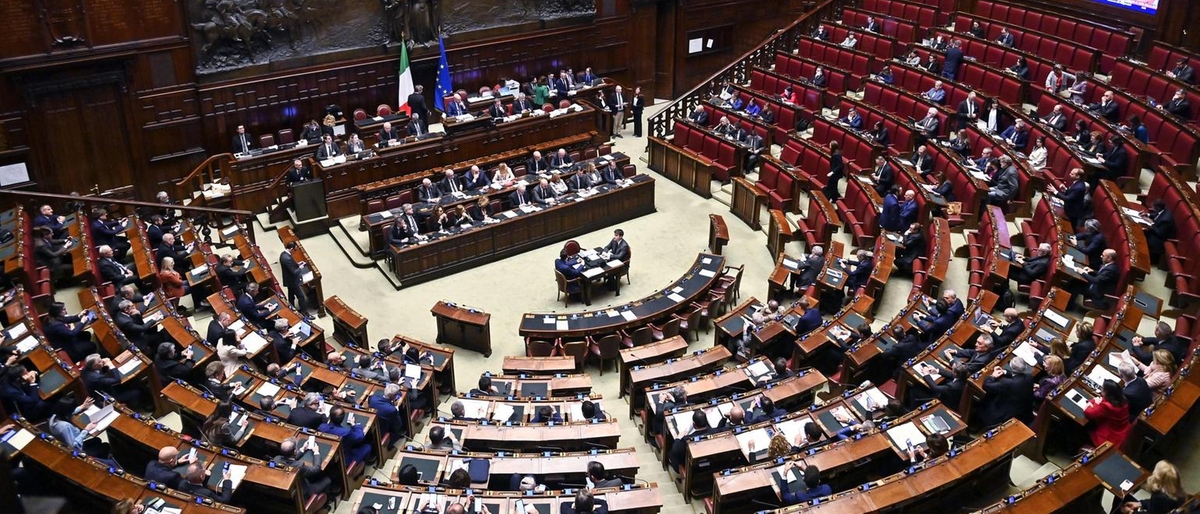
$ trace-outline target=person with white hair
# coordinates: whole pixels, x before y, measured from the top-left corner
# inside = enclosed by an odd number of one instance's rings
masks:
[[[398,404],[402,397],[402,389],[400,385],[395,383],[388,383],[382,392],[378,391],[368,398],[368,407],[375,409],[381,433],[384,437],[389,448],[394,447],[407,433],[405,419],[405,413],[401,412]]]
[[[986,394],[979,408],[979,417],[985,427],[991,428],[1014,418],[1028,424],[1032,423],[1034,400],[1033,380],[1030,367],[1022,358],[1016,358],[1009,361],[1007,371],[1001,366],[995,366],[989,377],[985,379],[983,388]]]
[[[290,411],[287,420],[290,424],[315,430],[322,423],[326,421],[326,417],[319,412],[323,399],[319,393],[311,392],[306,394],[302,401],[292,409]]]
[[[1118,366],[1117,370],[1123,386],[1122,391],[1128,404],[1131,418],[1135,418],[1153,403],[1153,392],[1144,378],[1138,375],[1138,368],[1131,362],[1121,362]]]

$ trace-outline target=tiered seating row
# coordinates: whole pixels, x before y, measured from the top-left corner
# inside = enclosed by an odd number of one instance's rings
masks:
[[[1023,6],[1014,5],[994,0],[981,0],[976,4],[975,13],[981,16],[1023,27],[1043,33],[1053,35],[1068,41],[1077,41],[1081,44],[1100,50],[1100,70],[1104,72],[1111,71],[1117,58],[1127,55],[1132,47],[1135,36],[1127,30],[1103,25],[1091,21]],[[1056,55],[1052,53],[1042,53],[1042,55]]]

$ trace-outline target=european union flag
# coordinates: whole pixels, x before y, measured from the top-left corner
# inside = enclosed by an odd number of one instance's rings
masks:
[[[436,92],[434,100],[437,109],[444,111],[444,98],[453,94],[453,90],[444,43],[442,36],[439,33],[439,51],[440,55],[436,88]]]

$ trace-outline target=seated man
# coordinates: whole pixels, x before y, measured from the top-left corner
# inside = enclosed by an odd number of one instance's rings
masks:
[[[1114,262],[1117,252],[1113,249],[1105,249],[1101,255],[1102,264],[1099,269],[1093,270],[1088,269],[1083,276],[1088,282],[1087,294],[1085,307],[1097,309],[1105,309],[1109,306],[1107,296],[1116,294],[1116,289],[1121,277],[1120,270]]]
[[[434,184],[430,178],[424,178],[417,191],[419,200],[425,203],[435,203],[439,201],[443,193],[441,189]]]
[[[991,374],[984,382],[983,388],[986,394],[979,407],[979,418],[984,427],[991,428],[1014,418],[1028,424],[1032,421],[1034,402],[1033,380],[1030,367],[1023,359],[1017,358],[1009,361],[1007,370],[1000,366],[996,366]]]
[[[986,204],[1004,206],[1015,197],[1019,190],[1018,173],[1016,167],[1009,156],[1005,155],[1000,157],[999,162],[999,170],[989,181],[989,189],[985,200]]]
[[[395,383],[388,383],[382,392],[377,392],[368,398],[368,407],[376,410],[381,436],[386,436],[389,448],[393,448],[407,434],[405,421],[405,417],[397,407],[397,403],[401,397],[401,386]]]
[[[313,465],[307,460],[303,456],[306,451],[310,451],[318,458],[321,451],[315,442],[311,443],[306,440],[303,444],[293,438],[289,438],[280,443],[280,454],[272,460],[296,469],[301,479],[300,488],[305,498],[315,495],[327,493],[330,489],[332,482],[330,478],[324,475],[320,468]]]
[[[121,402],[134,407],[141,398],[141,393],[137,388],[123,386],[121,379],[121,373],[111,359],[103,358],[98,354],[94,353],[87,356],[84,361],[84,366],[81,376],[83,383],[92,394],[103,393]]]
[[[815,466],[809,465],[804,467],[802,472],[805,490],[798,492],[793,492],[789,487],[786,479],[782,478],[786,473],[776,474],[776,478],[784,505],[795,505],[807,502],[815,498],[819,498],[831,495],[832,491],[830,484],[822,484],[820,480],[820,470]],[[791,472],[795,474],[801,474],[800,463],[791,463]]]
[[[982,334],[977,338],[974,349],[965,349],[959,350],[954,348],[950,348],[945,351],[946,355],[956,359],[960,360],[967,369],[970,374],[981,370],[996,357],[996,354],[1004,348],[999,348],[994,344],[994,340],[990,335]]]
[[[217,275],[222,285],[231,289],[235,295],[239,295],[244,291],[248,281],[247,276],[250,270],[244,266],[236,265],[233,256],[229,254],[223,254],[216,268]]]
[[[1050,243],[1041,243],[1037,248],[1033,250],[1031,258],[1017,257],[1017,263],[1021,265],[1020,267],[1014,267],[1010,269],[1010,275],[1019,285],[1027,285],[1046,276],[1046,272],[1051,264],[1050,262],[1052,249]]]
[[[939,105],[943,104],[947,95],[943,82],[939,80],[937,80],[932,88],[922,94],[923,97]]]
[[[321,432],[339,436],[346,460],[350,462],[359,462],[368,463],[372,447],[369,440],[367,440],[361,423],[352,424],[348,427],[346,422],[347,412],[342,406],[336,406],[330,409],[328,421],[319,425],[317,429]]]
[[[271,321],[267,318],[271,313],[269,309],[263,306],[258,305],[256,299],[259,292],[259,285],[254,282],[250,282],[246,287],[242,295],[239,296],[236,302],[236,307],[244,319],[258,327],[265,328],[272,326]]]
[[[1017,119],[1014,124],[1003,131],[1000,136],[1004,142],[1013,148],[1022,152],[1027,145],[1029,140],[1029,132],[1023,120]]]
[[[325,134],[322,139],[322,144],[317,148],[316,155],[316,159],[319,161],[323,161],[335,158],[343,154],[339,144],[333,140],[332,136]]]
[[[560,510],[560,514],[608,514],[609,508],[606,500],[593,497],[592,493],[587,489],[583,489],[578,492],[572,502],[562,502]]]
[[[522,182],[517,185],[513,193],[510,194],[509,199],[509,204],[514,208],[518,208],[523,206],[532,205],[533,201],[533,195],[527,192],[525,183]]]
[[[1051,112],[1041,119],[1042,122],[1060,132],[1066,130],[1067,126],[1067,117],[1063,112],[1063,108],[1061,104],[1056,104],[1053,108]]]
[[[587,475],[586,480],[591,484],[591,488],[604,488],[619,487],[623,485],[621,478],[617,477],[609,477],[603,463],[598,461],[590,461],[587,466]]]
[[[863,121],[855,108],[849,108],[845,117],[838,120],[841,124],[845,125],[854,130],[861,130],[863,125]]]
[[[539,204],[543,206],[551,206],[557,203],[558,199],[558,195],[550,185],[548,180],[545,178],[540,178],[538,187],[535,187],[533,192],[534,200]]]
[[[460,179],[456,175],[453,169],[447,167],[444,172],[444,178],[439,182],[438,186],[444,194],[451,194],[463,191],[464,188]]]
[[[550,158],[550,165],[553,167],[567,167],[574,163],[573,161],[565,149],[561,148]]]
[[[113,287],[119,289],[126,285],[135,285],[139,283],[139,279],[134,272],[124,265],[120,263],[115,259],[113,250],[110,247],[101,245],[97,250],[98,258],[96,264],[98,270],[101,276],[104,280],[112,283]]]
[[[874,261],[872,253],[865,248],[861,248],[856,251],[855,260],[844,259],[841,264],[842,268],[847,271],[848,275],[846,282],[847,294],[852,296],[861,288],[866,286],[874,267]]]
[[[546,405],[544,405],[538,408],[534,416],[531,420],[531,423],[562,423],[563,421],[561,415],[557,413],[553,407]]]
[[[173,489],[178,489],[183,478],[174,468],[182,464],[189,464],[194,461],[186,454],[181,457],[177,448],[173,446],[165,446],[159,450],[157,460],[148,463],[143,476],[146,480],[159,483]]]
[[[995,340],[995,344],[1000,347],[1006,347],[1015,342],[1018,338],[1026,329],[1025,323],[1018,317],[1019,313],[1016,309],[1011,307],[1005,309],[1003,313],[1003,321],[993,320],[990,325],[992,329]]]
[[[199,497],[208,498],[218,503],[229,503],[233,493],[231,475],[229,470],[222,471],[222,479],[220,483],[220,492],[214,491],[205,485],[207,475],[204,466],[198,463],[191,463],[186,470],[186,479],[179,484],[178,491]]]

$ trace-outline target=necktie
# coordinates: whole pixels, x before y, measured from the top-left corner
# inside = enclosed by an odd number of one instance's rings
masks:
[[[239,136],[241,140],[242,150],[243,152],[248,150],[248,145],[245,138],[244,134],[243,134]]]
[[[415,124],[413,125],[414,131],[414,135],[416,136],[420,136],[421,134],[421,128],[419,124]]]
[[[451,177],[449,181],[450,183],[452,192],[457,192],[458,190],[458,186],[457,181],[452,178]]]
[[[325,150],[326,148],[326,156],[328,157],[332,157],[332,150],[330,145],[328,144],[327,144]]]
[[[409,228],[414,232],[418,231],[417,230],[417,226],[415,220],[411,215],[407,215],[406,217]]]

